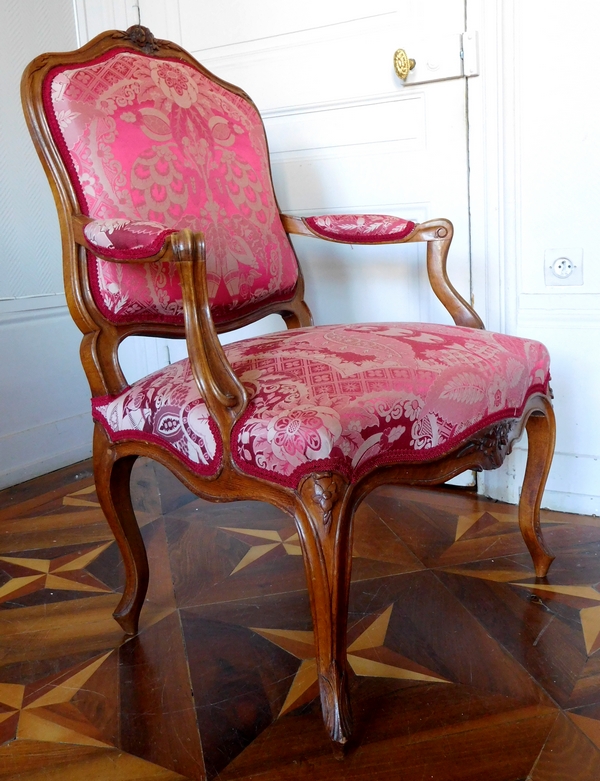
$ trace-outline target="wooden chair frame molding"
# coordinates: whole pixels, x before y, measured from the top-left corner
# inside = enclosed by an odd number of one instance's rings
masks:
[[[187,229],[169,236],[158,254],[139,260],[116,261],[101,254],[87,242],[83,229],[89,219],[81,214],[77,196],[53,140],[43,109],[41,94],[44,77],[56,65],[83,63],[116,48],[128,48],[158,57],[175,58],[192,65],[215,82],[252,102],[243,91],[213,76],[177,44],[154,39],[148,29],[137,26],[125,32],[112,31],[99,36],[75,52],[42,55],[32,62],[23,75],[22,96],[27,123],[50,182],[59,214],[64,260],[64,278],[68,307],[82,334],[81,357],[93,397],[119,393],[128,386],[118,362],[118,346],[123,339],[135,334],[186,339],[194,378],[208,409],[219,430],[223,448],[222,468],[212,477],[200,477],[160,445],[133,441],[112,442],[97,422],[94,435],[94,468],[98,497],[125,561],[126,585],[114,617],[128,635],[136,632],[149,578],[147,555],[130,499],[129,482],[133,465],[138,456],[147,456],[166,466],[193,492],[204,499],[221,502],[248,499],[269,502],[294,517],[303,553],[313,617],[322,708],[325,724],[334,744],[342,748],[352,734],[346,654],[346,631],[351,565],[352,521],[358,504],[374,489],[384,484],[437,485],[468,469],[479,470],[497,468],[526,428],[529,442],[527,465],[519,508],[519,524],[539,578],[545,577],[553,558],[542,539],[539,513],[541,498],[554,451],[555,425],[550,397],[540,393],[529,398],[522,416],[487,427],[441,458],[382,467],[351,484],[336,472],[317,472],[304,478],[296,491],[241,472],[232,459],[230,441],[232,428],[249,401],[219,342],[218,332],[240,327],[275,312],[283,317],[288,329],[312,325],[312,318],[304,299],[304,286],[301,274],[292,298],[218,327],[212,320],[206,280],[204,237]],[[86,251],[111,262],[147,263],[159,260],[177,264],[183,291],[185,327],[166,325],[113,325],[103,316],[94,302],[88,277]],[[445,268],[453,231],[449,220],[433,220],[417,226],[402,243],[427,242],[427,273],[433,291],[458,325],[482,329],[483,321],[451,285]],[[287,234],[315,236],[303,219],[280,215]]]

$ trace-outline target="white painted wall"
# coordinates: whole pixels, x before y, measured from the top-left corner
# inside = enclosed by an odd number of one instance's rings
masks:
[[[40,3],[35,0],[4,0],[0,6],[0,28],[3,34],[3,44],[0,48],[0,242],[0,433],[0,489],[82,459],[90,455],[91,425],[89,411],[89,391],[78,357],[79,334],[68,313],[63,292],[60,238],[54,204],[49,187],[30,140],[20,105],[19,87],[22,70],[32,58],[43,51],[73,49],[77,44],[72,0],[54,0],[50,3]]]
[[[600,8],[594,0],[580,0],[567,6],[555,0],[541,4],[530,0],[468,0],[468,26],[480,30],[482,46],[482,76],[469,82],[471,144],[472,232],[474,286],[477,309],[483,311],[488,327],[538,339],[546,344],[551,354],[558,433],[555,459],[544,500],[545,507],[600,515],[600,362],[597,357],[600,340],[600,257],[596,226],[600,209],[600,116],[598,102],[596,50]],[[580,287],[546,287],[544,280],[544,250],[548,248],[583,248],[584,284]],[[521,444],[503,469],[485,474],[482,489],[496,498],[517,501],[524,465],[524,448]]]

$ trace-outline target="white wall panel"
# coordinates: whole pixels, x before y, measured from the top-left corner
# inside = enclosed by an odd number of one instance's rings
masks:
[[[29,137],[21,107],[19,87],[22,71],[29,61],[44,51],[70,49],[76,46],[75,28],[71,0],[58,0],[52,3],[39,3],[34,0],[4,0],[0,5],[0,24],[3,34],[3,42],[0,53],[0,184],[0,300],[63,292],[61,262],[58,224],[51,192]]]
[[[137,5],[137,0],[74,0],[77,23],[78,44],[83,45],[101,32],[112,29],[125,30],[132,25],[139,23],[139,11]]]
[[[347,146],[385,144],[393,146],[393,151],[411,151],[423,146],[425,131],[425,115],[423,95],[378,103],[374,102],[364,105],[305,111],[301,113],[291,112],[265,118],[270,151],[274,155],[280,152],[290,152],[323,148],[330,150]]]
[[[467,147],[458,140],[464,130],[464,85],[457,81],[427,84],[426,90],[416,87],[393,101],[374,102],[355,111],[355,124],[348,129],[335,119],[340,109],[321,110],[319,122],[326,128],[327,141],[312,149],[298,150],[297,146],[309,146],[313,127],[312,112],[303,113],[300,121],[295,110],[289,113],[282,111],[275,119],[281,123],[272,142],[273,120],[267,111],[265,123],[270,143],[276,150],[272,156],[273,177],[280,206],[284,212],[302,216],[319,213],[369,212],[394,214],[420,222],[430,218],[445,216],[454,222],[456,231],[449,261],[449,273],[455,285],[466,298],[470,292],[469,243],[466,198]],[[372,248],[360,251],[307,241],[296,245],[303,265],[314,284],[308,288],[307,300],[314,304],[326,298],[335,267],[343,279],[346,273],[340,258],[346,257],[353,274],[362,270],[365,287],[354,285],[346,291],[347,319],[370,319],[378,309],[378,302],[387,300],[392,289],[400,298],[395,311],[412,311],[414,317],[440,322],[450,322],[449,316],[433,295],[423,277],[424,268],[419,269],[419,276],[406,277],[399,288],[394,282],[399,272],[373,262],[376,256]],[[407,247],[387,247],[385,256],[397,264],[413,252]],[[316,304],[317,322],[330,321],[321,305]],[[337,145],[338,140],[359,141],[379,138],[379,143],[360,143]],[[344,319],[343,311],[336,310],[338,321]],[[338,259],[328,262],[328,254]]]
[[[600,344],[600,317],[587,317],[574,312],[566,315],[559,311],[553,318],[541,316],[521,309],[518,328],[519,335],[536,339],[545,343],[550,351],[552,364],[552,385],[557,423],[556,451],[544,498],[543,506],[551,509],[577,513],[600,515],[600,407],[598,403],[597,383],[600,379],[600,372],[596,361],[589,361],[590,346]],[[514,502],[518,501],[521,482],[525,467],[526,449],[521,442],[508,464],[508,497]],[[501,484],[496,483],[497,490],[501,490]]]
[[[79,334],[66,309],[62,279],[62,257],[56,211],[49,187],[26,128],[20,103],[19,88],[21,73],[29,61],[44,51],[69,50],[77,47],[73,0],[39,3],[32,0],[5,0],[0,7],[3,43],[0,53],[0,139],[0,246],[0,405],[0,488],[22,481],[87,457],[91,446],[91,426],[89,410],[89,391],[79,360]]]
[[[347,0],[327,3],[320,0],[304,0],[301,6],[291,6],[278,0],[262,0],[258,3],[250,3],[245,0],[226,0],[220,5],[207,0],[179,0],[181,18],[186,20],[182,30],[184,48],[195,50],[225,46],[234,41],[245,41],[262,40],[306,30],[319,30],[351,20],[361,19],[373,15],[393,12],[398,5],[394,0],[373,0],[367,5],[361,0]],[[224,25],[224,11],[227,21]]]
[[[13,311],[7,311],[6,302],[0,309],[0,395],[3,413],[0,417],[0,489],[88,457],[91,452],[91,422],[88,386],[79,359],[80,334],[71,319],[62,295],[42,298],[35,301],[36,310],[31,308],[32,299],[11,303]]]
[[[552,385],[557,419],[557,451],[574,455],[600,457],[600,405],[598,401],[598,389],[600,381],[600,366],[595,358],[600,342],[600,312],[595,322],[578,322],[576,312],[572,312],[569,320],[558,315],[556,321],[550,316],[542,317],[536,312],[534,317],[529,311],[521,311],[519,322],[519,335],[525,335],[543,342],[547,345],[551,356]],[[594,487],[588,486],[585,492],[600,494],[600,475]]]
[[[332,25],[325,28],[299,32],[266,40],[237,42],[215,49],[194,49],[193,53],[209,70],[245,89],[263,113],[282,108],[309,108],[340,101],[350,101],[366,97],[394,98],[410,91],[407,87],[413,84],[458,77],[462,74],[461,49],[457,31],[434,35],[400,22],[400,14],[390,13]],[[403,46],[418,63],[404,84],[395,74],[392,55],[399,46]]]
[[[600,363],[596,358],[600,336],[600,267],[595,227],[600,209],[600,118],[595,99],[595,44],[600,11],[594,0],[583,0],[567,9],[556,0],[545,3],[543,15],[535,4],[506,0],[469,0],[469,23],[480,30],[482,46],[482,78],[469,81],[474,285],[477,299],[485,299],[489,326],[545,342],[551,356],[557,430],[557,451],[542,505],[553,509],[597,514],[600,510],[600,418],[597,389],[600,385]],[[584,252],[584,285],[579,288],[544,286],[544,249],[553,247],[581,247]],[[485,474],[481,482],[485,493],[499,499],[517,501],[524,468],[525,450],[519,446],[504,468]],[[557,56],[566,67],[551,67]]]
[[[149,28],[156,37],[162,39],[172,41],[182,46],[182,37],[179,2],[172,0],[168,3],[163,0],[135,0],[137,6],[139,10],[140,19],[140,23]]]
[[[582,0],[569,6],[566,14],[564,4],[556,0],[546,0],[543,15],[530,3],[519,3],[516,18],[519,45],[518,56],[519,77],[517,88],[521,153],[519,159],[520,174],[521,252],[521,308],[529,308],[529,296],[548,296],[547,309],[566,308],[570,299],[575,309],[591,306],[600,309],[600,246],[597,239],[597,226],[600,203],[600,114],[597,97],[597,34],[600,24],[600,5],[592,0]],[[548,288],[544,282],[544,249],[555,247],[584,248],[584,286]],[[548,70],[548,63],[558,55],[566,67]],[[576,296],[585,296],[586,301],[578,301]]]

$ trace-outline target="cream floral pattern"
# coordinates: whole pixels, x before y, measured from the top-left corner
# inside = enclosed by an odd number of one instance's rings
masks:
[[[258,112],[245,99],[223,88],[187,64],[118,50],[83,67],[57,67],[46,77],[45,102],[55,140],[77,187],[82,212],[97,221],[120,220],[156,226],[165,233],[187,227],[205,234],[207,253],[207,276],[215,320],[224,321],[271,301],[288,300],[293,294],[298,276],[297,263],[279,217],[271,182],[264,133]],[[177,270],[158,262],[141,266],[120,266],[89,256],[91,286],[102,313],[113,322],[182,322],[182,295]]]
[[[92,403],[94,419],[101,421],[114,440],[137,438],[162,444],[179,455],[196,471],[209,474],[215,470],[215,460],[219,454],[217,429],[210,419],[206,406],[199,396],[188,360],[177,362],[142,379],[115,398],[107,397],[94,399]]]
[[[161,89],[165,96],[181,107],[186,109],[191,107],[194,102],[198,99],[198,88],[191,77],[190,73],[180,66],[168,61],[150,61],[150,67],[151,77],[155,84]]]
[[[127,220],[122,218],[115,218],[104,220],[97,220],[84,226],[84,235],[95,250],[106,255],[147,257],[158,252],[162,247],[165,237],[171,232],[159,223]]]
[[[415,223],[404,219],[388,215],[381,215],[369,214],[365,215],[349,214],[325,215],[304,218],[305,224],[315,233],[320,236],[342,242],[361,244],[373,244],[398,241],[408,237],[416,227]]]
[[[402,324],[374,324],[305,328],[246,340],[226,346],[227,356],[249,393],[250,403],[233,431],[232,452],[241,470],[295,487],[302,476],[316,469],[334,469],[354,480],[379,463],[436,458],[452,450],[474,432],[497,421],[519,416],[530,394],[548,391],[549,361],[546,349],[538,342],[467,328],[406,323]],[[198,472],[215,473],[220,458],[217,437],[193,379],[188,361],[180,361],[139,382],[115,398],[94,399],[94,415],[114,438],[141,437],[160,442],[184,457]]]

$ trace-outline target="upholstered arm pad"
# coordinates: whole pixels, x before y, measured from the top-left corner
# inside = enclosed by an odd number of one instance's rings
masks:
[[[89,249],[106,258],[118,261],[149,259],[161,252],[164,247],[166,238],[177,231],[157,222],[145,221],[135,221],[122,218],[113,218],[104,220],[96,220],[86,223],[83,227],[83,236]]]
[[[311,231],[320,237],[339,242],[358,244],[376,244],[403,241],[414,231],[416,223],[397,217],[386,215],[366,215],[344,214],[342,215],[324,215],[303,218],[303,222]]]
[[[418,226],[415,222],[398,217],[388,215],[370,214],[334,214],[296,218],[282,215],[283,222],[288,232],[316,236],[320,238],[340,243],[372,245],[402,242],[410,238]]]

